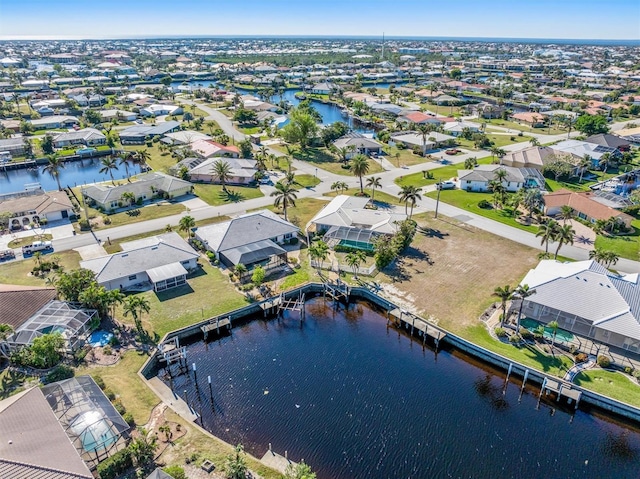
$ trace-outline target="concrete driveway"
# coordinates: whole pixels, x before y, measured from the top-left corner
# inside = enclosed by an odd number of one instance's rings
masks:
[[[82,260],[87,260],[102,257],[108,254],[101,244],[92,244],[91,245],[83,246],[74,249],[80,254]]]
[[[574,242],[573,246],[590,251],[594,249],[597,234],[592,229],[585,225],[577,221],[572,219],[567,222],[571,225],[575,232],[574,238]]]

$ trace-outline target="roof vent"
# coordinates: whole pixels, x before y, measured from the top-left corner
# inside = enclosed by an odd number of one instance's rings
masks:
[[[158,246],[154,246],[150,249],[153,250],[157,250],[158,248]]]
[[[121,257],[123,258],[128,257],[128,254],[123,254]]]

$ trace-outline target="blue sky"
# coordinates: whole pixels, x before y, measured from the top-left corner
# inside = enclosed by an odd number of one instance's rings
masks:
[[[106,0],[0,0],[0,38],[101,38],[196,35],[351,35],[426,36],[528,38],[616,39],[640,40],[640,0],[630,0],[349,0]]]

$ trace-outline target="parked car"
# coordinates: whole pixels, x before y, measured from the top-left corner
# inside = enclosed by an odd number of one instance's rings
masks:
[[[437,189],[443,190],[447,190],[454,189],[455,187],[455,183],[452,181],[442,181],[444,182],[437,183]]]
[[[30,255],[36,252],[45,252],[52,251],[53,247],[51,241],[36,241],[31,244],[23,246],[22,249],[23,255]]]
[[[4,261],[9,260],[15,258],[15,254],[13,250],[3,250],[5,251],[0,251],[0,261]]]
[[[461,152],[462,151],[456,148],[454,148],[445,151],[445,154],[450,155],[455,155]]]

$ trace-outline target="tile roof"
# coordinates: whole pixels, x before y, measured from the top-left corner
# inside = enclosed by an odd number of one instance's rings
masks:
[[[43,467],[25,463],[0,459],[0,478],[5,479],[89,479],[94,476],[83,474],[77,474],[50,468]]]
[[[121,199],[123,193],[128,192],[134,193],[137,198],[147,194],[150,197],[154,195],[153,190],[154,188],[160,191],[169,193],[183,189],[192,186],[190,182],[163,173],[155,172],[151,172],[145,174],[139,175],[135,181],[115,186],[111,186],[107,184],[91,185],[84,188],[84,195],[100,203],[104,204],[111,201],[116,201]]]
[[[612,217],[617,217],[623,219],[628,225],[634,218],[625,213],[605,205],[593,199],[596,196],[591,192],[573,192],[565,189],[561,189],[551,193],[549,193],[544,196],[545,209],[560,207],[567,205],[571,207],[576,211],[584,214],[591,218],[603,220],[606,220]]]
[[[55,288],[5,285],[0,285],[0,323],[8,324],[15,330],[23,324],[45,305],[56,297],[56,292]]]
[[[54,191],[47,193],[41,190],[36,190],[32,192],[0,201],[0,211],[5,211],[13,213],[17,213],[31,211],[36,211],[36,214],[44,214],[59,211],[65,211],[73,209],[73,205],[65,192],[58,191]]]

